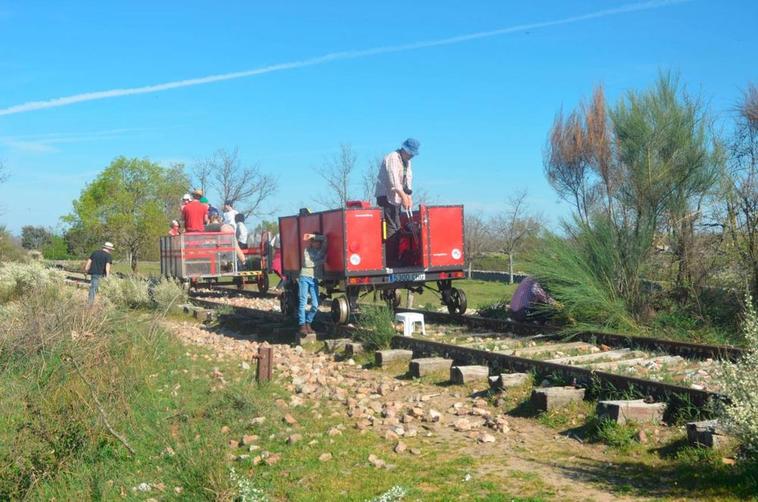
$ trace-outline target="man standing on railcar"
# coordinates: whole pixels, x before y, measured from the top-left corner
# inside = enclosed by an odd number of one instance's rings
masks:
[[[420,142],[412,138],[407,138],[399,149],[385,156],[378,173],[375,193],[378,206],[383,208],[387,229],[388,255],[394,256],[397,250],[393,237],[400,229],[400,217],[402,209],[409,210],[413,207],[412,192],[412,176],[411,159],[419,153]]]

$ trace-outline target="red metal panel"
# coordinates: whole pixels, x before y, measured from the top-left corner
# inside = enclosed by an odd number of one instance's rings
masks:
[[[298,225],[298,216],[291,216],[289,217],[281,217],[279,220],[280,240],[282,263],[282,268],[284,272],[298,272],[300,269],[300,260],[301,260]]]
[[[352,272],[384,270],[384,260],[382,240],[382,209],[371,209],[349,210],[345,211],[346,225],[346,235],[347,271]]]
[[[426,208],[428,217],[424,221],[427,228],[429,247],[429,267],[463,267],[465,259],[464,254],[463,206],[434,206]]]
[[[327,237],[328,245],[327,259],[324,265],[324,271],[342,273],[344,270],[345,261],[344,238],[344,210],[326,212],[322,214],[322,232]]]

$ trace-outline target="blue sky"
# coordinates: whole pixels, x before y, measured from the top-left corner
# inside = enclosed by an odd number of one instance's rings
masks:
[[[736,100],[749,81],[758,82],[758,30],[758,1],[516,1],[250,2],[104,2],[0,2],[0,157],[12,175],[2,189],[0,222],[15,231],[27,223],[56,227],[86,183],[118,155],[146,157],[159,162],[183,162],[189,166],[219,148],[239,147],[241,158],[279,177],[280,190],[268,209],[287,214],[312,203],[323,185],[313,172],[342,143],[350,143],[358,153],[361,168],[411,135],[421,141],[421,154],[414,162],[415,182],[442,203],[464,203],[469,211],[491,214],[501,209],[513,190],[529,189],[529,207],[553,223],[568,212],[544,179],[541,159],[547,132],[559,107],[571,108],[600,82],[613,102],[627,90],[649,86],[661,68],[678,71],[690,90],[704,97],[725,129]],[[134,88],[303,61],[345,51],[359,51],[332,60],[249,76],[161,91],[96,99],[89,93]],[[458,41],[447,38],[495,30],[500,32]],[[55,99],[76,95],[75,103],[63,106]],[[448,40],[416,48],[416,42]],[[360,51],[396,47],[369,53]]]

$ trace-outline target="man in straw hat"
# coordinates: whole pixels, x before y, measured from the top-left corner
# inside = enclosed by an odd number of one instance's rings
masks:
[[[194,189],[191,193],[193,200],[186,204],[182,208],[182,214],[184,222],[185,232],[203,232],[208,221],[208,206],[200,201],[203,197],[203,193],[201,189]]]
[[[112,262],[112,251],[114,247],[111,242],[105,242],[102,249],[93,252],[88,259],[85,265],[85,273],[91,275],[90,287],[88,297],[88,304],[93,305],[101,278],[106,277],[110,274]]]

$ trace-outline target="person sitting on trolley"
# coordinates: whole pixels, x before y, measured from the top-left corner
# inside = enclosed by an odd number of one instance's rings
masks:
[[[248,249],[248,232],[247,228],[245,224],[245,216],[241,213],[236,213],[234,217],[235,233],[238,245],[241,249]]]
[[[207,205],[202,203],[203,193],[201,189],[194,189],[192,193],[193,200],[186,204],[182,208],[182,215],[186,232],[204,232],[204,225],[208,222]]]
[[[180,226],[178,221],[176,220],[172,220],[170,224],[170,228],[169,233],[170,236],[176,236],[180,235]]]
[[[303,336],[308,334],[315,333],[311,325],[318,311],[319,299],[318,281],[323,273],[323,267],[327,254],[327,241],[325,235],[317,234],[306,234],[302,237],[309,242],[304,250],[302,265],[298,282],[299,288],[299,297],[298,316],[299,328],[298,335]],[[311,303],[310,311],[306,311],[309,296]]]

